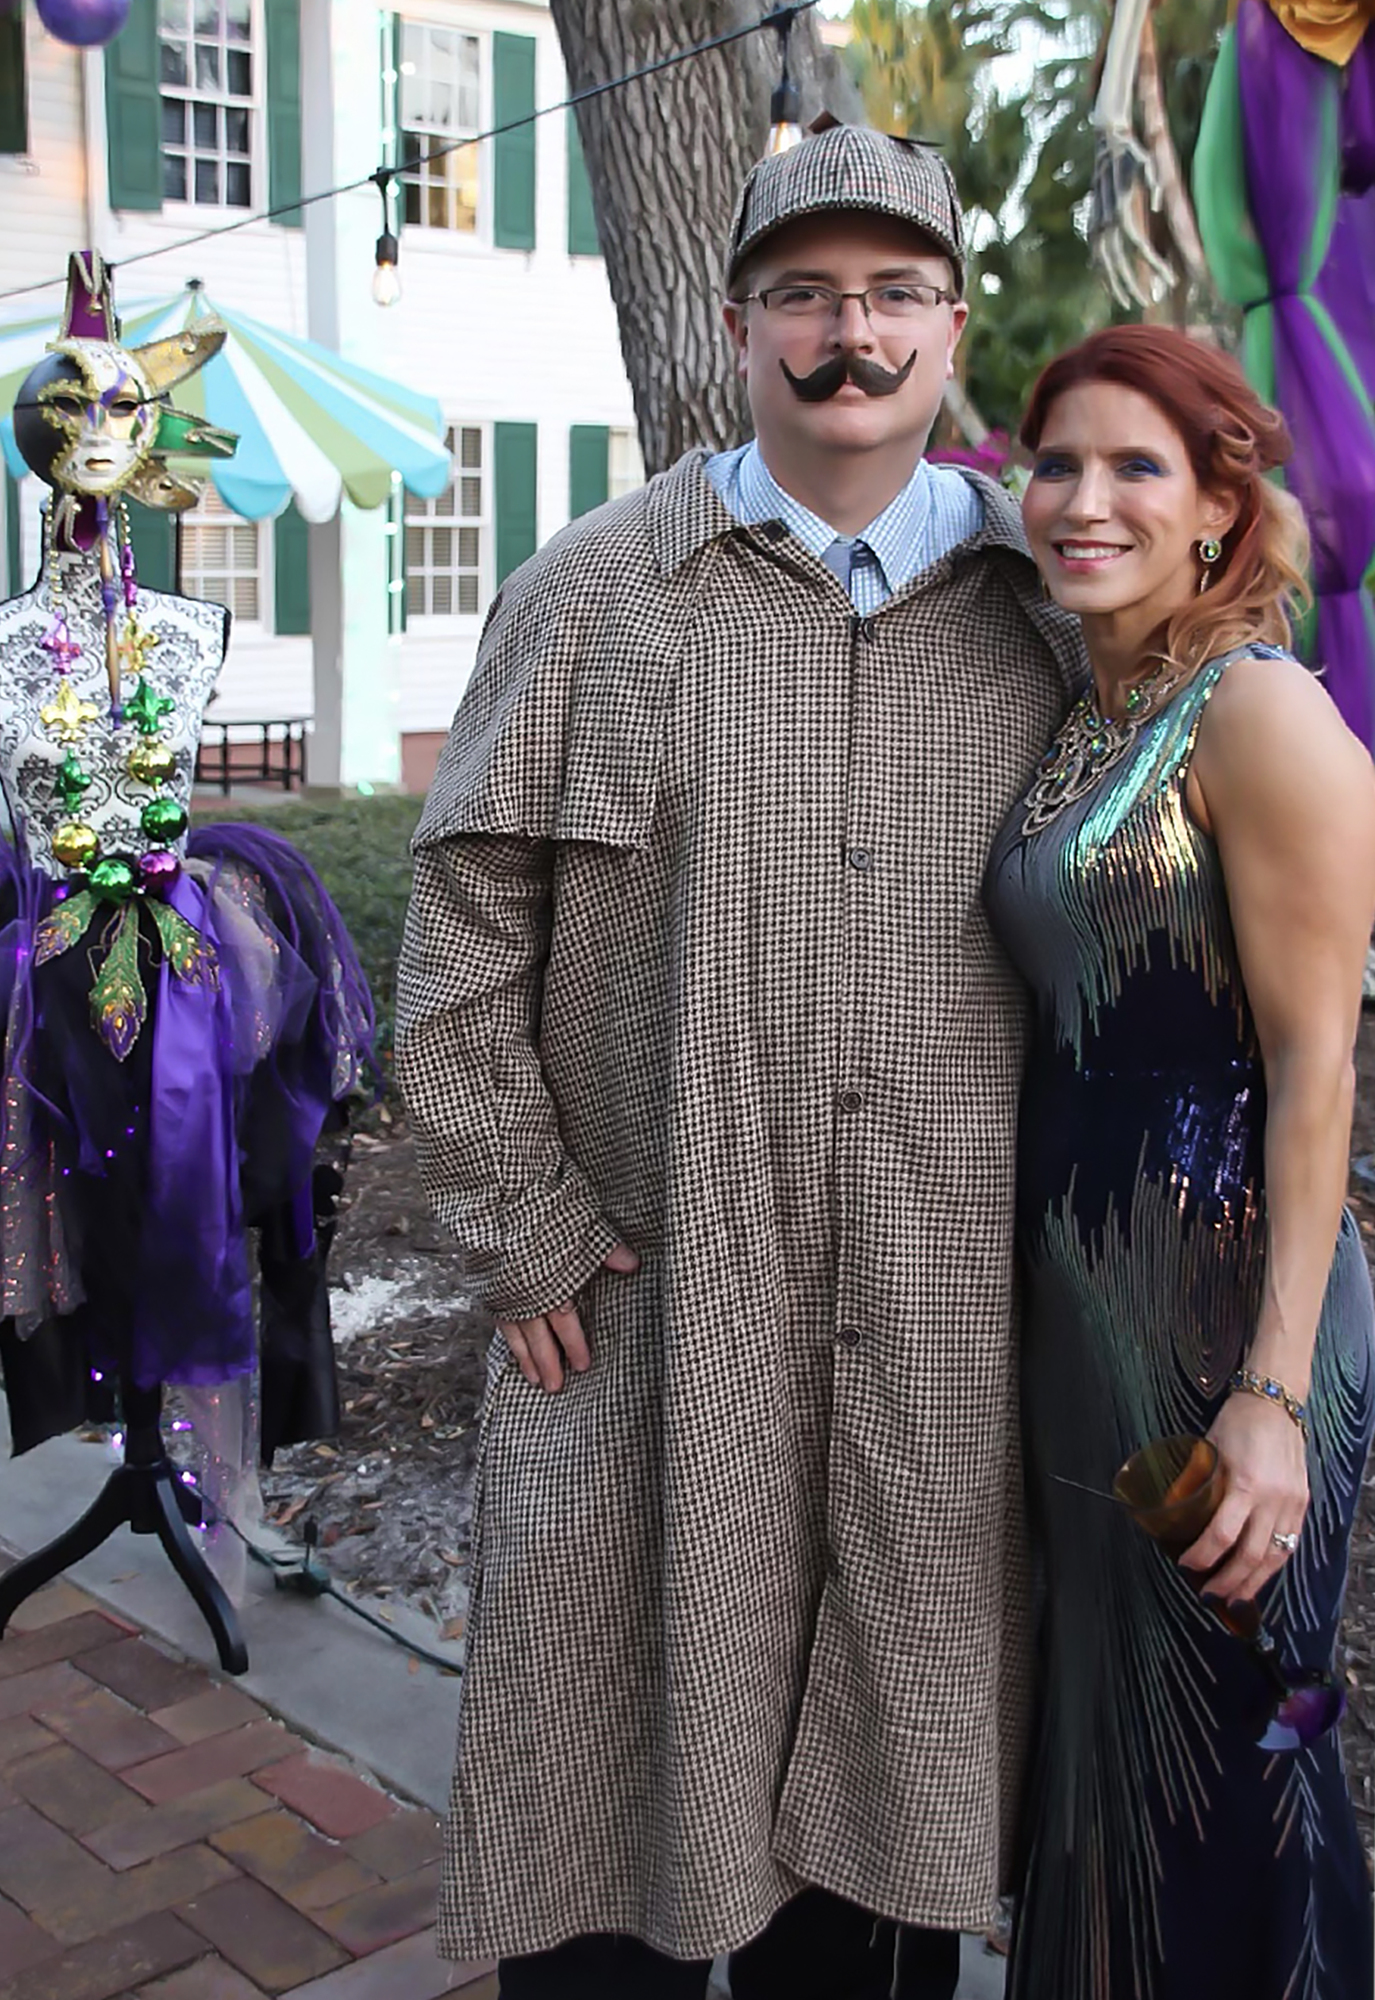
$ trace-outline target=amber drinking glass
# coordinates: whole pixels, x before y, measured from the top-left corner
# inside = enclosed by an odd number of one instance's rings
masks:
[[[1199,1538],[1221,1504],[1226,1492],[1226,1470],[1212,1441],[1185,1434],[1156,1439],[1137,1452],[1120,1468],[1113,1483],[1113,1495],[1174,1563]],[[1245,1644],[1275,1693],[1275,1707],[1258,1744],[1268,1750],[1297,1750],[1309,1746],[1340,1720],[1345,1708],[1345,1692],[1331,1675],[1306,1668],[1287,1672],[1281,1664],[1273,1635],[1266,1628],[1256,1603],[1247,1599],[1228,1603],[1206,1594],[1208,1577],[1186,1572],[1220,1623]]]

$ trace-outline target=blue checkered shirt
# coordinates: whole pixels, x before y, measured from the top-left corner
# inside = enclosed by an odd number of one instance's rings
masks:
[[[976,488],[952,469],[920,461],[908,485],[854,540],[848,589],[858,613],[869,614],[955,546],[978,532],[983,524],[983,502]],[[744,524],[780,519],[802,545],[822,561],[837,538],[836,530],[783,490],[771,475],[755,441],[705,460],[704,471],[726,508]]]

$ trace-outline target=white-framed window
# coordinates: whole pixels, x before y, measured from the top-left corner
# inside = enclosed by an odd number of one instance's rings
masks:
[[[482,42],[477,35],[418,21],[402,20],[400,27],[398,114],[402,221],[407,225],[472,233],[479,228],[481,183],[479,146],[474,141],[431,161],[423,157],[433,148],[452,145],[482,130]]]
[[[486,601],[485,580],[489,566],[490,524],[490,487],[488,434],[482,425],[454,424],[448,430],[446,440],[452,458],[453,476],[449,488],[434,501],[421,501],[408,493],[405,498],[404,532],[407,618],[436,616],[479,616]]]
[[[253,0],[158,0],[161,77],[161,123],[164,200],[249,209],[255,203],[253,139],[261,57]]]
[[[181,590],[185,595],[223,604],[239,622],[258,623],[264,619],[264,537],[261,524],[241,518],[226,506],[213,486],[208,482],[195,506],[181,514],[179,574]]]
[[[611,427],[608,434],[608,499],[615,499],[640,488],[646,483],[646,474],[637,431],[632,427]]]

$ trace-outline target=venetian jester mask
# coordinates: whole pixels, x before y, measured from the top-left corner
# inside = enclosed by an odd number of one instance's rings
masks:
[[[211,318],[164,339],[131,349],[121,345],[107,268],[98,252],[74,253],[69,262],[67,300],[59,337],[20,386],[13,412],[15,443],[30,469],[61,494],[101,501],[124,495],[156,508],[179,510],[194,503],[197,491],[167,471],[166,454],[225,457],[235,449],[233,436],[170,406],[166,392],[204,365],[223,345],[226,330]]]

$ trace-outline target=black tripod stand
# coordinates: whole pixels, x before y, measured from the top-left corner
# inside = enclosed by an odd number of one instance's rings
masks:
[[[156,1534],[211,1630],[223,1671],[234,1675],[247,1671],[248,1655],[234,1609],[190,1534],[188,1524],[201,1524],[200,1500],[183,1483],[165,1451],[160,1428],[162,1386],[144,1390],[121,1378],[121,1401],[125,1425],[124,1462],[111,1475],[87,1511],[55,1540],[15,1566],[0,1579],[0,1636],[20,1603],[70,1565],[88,1554],[126,1522],[135,1534]]]

